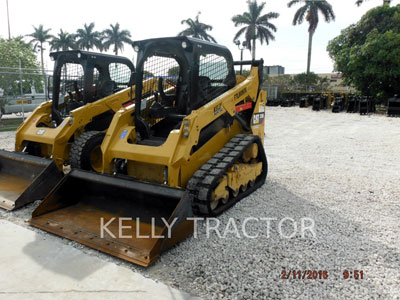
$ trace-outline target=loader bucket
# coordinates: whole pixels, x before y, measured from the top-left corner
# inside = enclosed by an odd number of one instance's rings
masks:
[[[60,236],[73,240],[90,247],[145,267],[153,263],[160,255],[164,251],[193,233],[193,222],[186,218],[192,216],[191,205],[186,191],[165,186],[150,184],[136,181],[126,177],[119,177],[78,170],[72,170],[55,188],[33,213],[29,224]],[[168,235],[168,228],[165,223],[173,225],[170,230],[172,234]]]
[[[58,169],[53,161],[48,159],[38,157],[22,153],[0,150],[0,207],[9,210],[14,210],[36,200],[43,199],[60,180],[62,178],[62,174]]]

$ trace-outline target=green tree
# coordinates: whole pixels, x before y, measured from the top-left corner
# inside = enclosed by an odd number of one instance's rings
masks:
[[[88,50],[88,51],[94,48],[102,49],[102,36],[100,32],[94,30],[95,24],[96,23],[92,22],[89,25],[85,23],[83,28],[78,29],[76,35],[77,41],[76,41],[79,48],[84,50]]]
[[[15,69],[19,67],[19,61],[21,61],[21,67],[27,70],[28,73],[33,74],[37,73],[39,75],[23,75],[23,90],[29,91],[32,84],[35,86],[36,90],[40,90],[42,88],[40,71],[40,66],[31,44],[24,42],[22,36],[7,40],[0,38],[0,66],[11,69],[6,69],[0,70],[0,88],[4,90],[4,95],[8,96],[20,94],[20,87],[19,72]]]
[[[366,1],[364,0],[357,0],[356,3],[357,6],[359,6]],[[392,0],[383,0],[383,5],[387,4],[390,5],[391,1]]]
[[[343,30],[339,36],[329,42],[327,49],[335,64],[335,70],[342,72],[343,76],[344,84],[352,85],[365,95],[373,96],[381,100],[400,92],[400,6],[390,7],[387,5],[380,6],[367,12],[358,23]]]
[[[243,69],[242,72],[241,76],[242,75],[244,77],[248,77],[250,74],[250,70],[246,69]],[[240,71],[238,70],[236,71],[235,72],[236,75],[240,75]],[[267,75],[266,75],[264,76],[269,76]]]
[[[293,85],[302,90],[309,91],[315,90],[318,85],[320,78],[318,75],[312,72],[308,72],[310,73],[302,73],[298,74],[293,77]]]
[[[272,32],[276,32],[277,30],[276,26],[270,22],[271,19],[275,19],[279,17],[279,14],[275,12],[271,12],[264,14],[261,13],[265,7],[265,2],[262,2],[259,6],[256,0],[252,1],[248,1],[248,11],[241,14],[236,15],[232,17],[235,27],[244,26],[235,34],[234,41],[238,39],[242,34],[245,34],[245,38],[247,42],[247,47],[252,53],[252,58],[255,59],[256,53],[256,40],[259,40],[262,45],[264,40],[268,46],[269,42],[275,40],[275,38]]]
[[[33,26],[34,30],[34,33],[27,35],[32,38],[30,42],[30,43],[34,43],[34,49],[35,51],[38,47],[41,54],[41,62],[42,74],[44,81],[45,87],[45,91],[47,91],[47,82],[44,69],[44,61],[43,54],[45,49],[43,47],[44,43],[45,43],[53,37],[49,34],[49,33],[51,29],[44,29],[44,27],[41,23],[38,27]]]
[[[146,79],[155,77],[154,74],[148,71],[144,70],[143,73],[144,78],[146,78]]]
[[[303,4],[296,12],[294,16],[293,22],[293,26],[302,24],[305,18],[309,25],[308,31],[309,33],[308,47],[307,66],[307,73],[310,73],[311,60],[312,44],[313,36],[315,32],[319,22],[319,13],[321,13],[325,19],[326,22],[330,22],[331,20],[335,20],[335,15],[333,11],[332,6],[325,0],[291,0],[288,4],[289,8],[296,4],[300,3]]]
[[[326,77],[320,77],[319,76],[317,85],[315,87],[316,90],[319,91],[324,92],[322,91],[327,91],[330,85],[330,80]]]
[[[170,68],[168,71],[168,76],[178,76],[179,74],[179,66],[177,66]]]
[[[98,44],[96,47],[101,53],[104,51],[106,51],[110,48],[105,45],[105,37],[102,32],[101,34],[100,32],[100,36]]]
[[[274,76],[266,75],[263,83],[263,87],[274,86],[278,87],[278,93],[281,94],[287,92],[300,90],[305,91],[326,91],[329,86],[329,79],[325,77],[321,77],[311,71],[310,73],[304,73],[298,74],[294,76],[288,75],[282,75]]]
[[[67,33],[69,32],[64,32],[61,28],[60,31],[57,35],[58,36],[53,36],[51,41],[49,43],[51,47],[50,48],[51,50],[60,51],[60,50],[65,51],[70,49],[74,49],[76,47],[75,42],[75,36],[72,34]]]
[[[200,12],[199,11],[195,19],[195,20],[189,18],[181,21],[181,24],[185,24],[189,27],[188,28],[179,33],[178,36],[189,36],[200,39],[213,42],[216,43],[216,41],[212,36],[207,33],[207,31],[210,31],[214,28],[210,25],[206,24],[199,21],[199,15],[202,13]]]
[[[295,86],[293,84],[293,80],[291,75],[283,75],[271,76],[265,73],[264,77],[263,86],[265,87],[269,87],[274,86],[278,88],[278,93],[279,97],[280,97],[282,93],[290,91],[295,90]]]
[[[120,26],[118,22],[114,25],[110,24],[111,29],[107,29],[103,31],[104,39],[103,44],[107,50],[110,46],[114,47],[113,51],[117,56],[119,50],[122,52],[124,48],[124,43],[132,43],[131,36],[130,32],[127,30],[120,30]]]

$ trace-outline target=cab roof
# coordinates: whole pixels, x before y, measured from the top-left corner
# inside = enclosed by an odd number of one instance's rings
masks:
[[[231,56],[230,50],[225,46],[195,38],[184,36],[174,36],[176,37],[171,37],[157,38],[135,41],[132,43],[132,47],[139,46],[140,51],[147,47],[154,44],[167,44],[171,45],[175,44],[178,47],[182,47],[182,43],[186,41],[186,46],[185,50],[192,51],[196,49],[200,49],[205,48],[206,52],[212,49],[220,53],[224,53],[224,56]]]

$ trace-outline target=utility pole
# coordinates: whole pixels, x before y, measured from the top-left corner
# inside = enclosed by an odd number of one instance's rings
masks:
[[[7,12],[8,27],[8,31],[9,39],[10,41],[11,39],[10,24],[9,15],[8,0],[6,0]]]
[[[25,120],[24,115],[24,105],[23,88],[22,76],[21,59],[19,59],[19,69],[20,85],[21,100],[22,110],[22,115],[23,121]]]

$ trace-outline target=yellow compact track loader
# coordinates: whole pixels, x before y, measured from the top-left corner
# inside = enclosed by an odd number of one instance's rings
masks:
[[[193,233],[194,225],[193,216],[217,216],[265,183],[267,172],[267,161],[263,146],[266,94],[261,88],[264,61],[233,62],[231,54],[227,48],[216,44],[185,37],[140,40],[132,45],[138,53],[135,88],[135,103],[119,110],[115,115],[101,145],[102,164],[100,173],[74,169],[56,186],[33,213],[30,224],[34,226],[81,243],[93,248],[143,266],[148,266],[156,260],[162,252]],[[252,65],[248,78],[235,74],[234,65]],[[157,91],[148,86],[153,80],[158,80]]]
[[[124,57],[81,51],[62,51],[49,54],[55,62],[53,77],[52,100],[41,104],[25,121],[18,129],[16,135],[15,152],[0,151],[0,207],[10,210],[15,209],[35,200],[43,199],[62,177],[63,166],[70,164],[74,167],[89,170],[94,170],[102,164],[100,146],[107,129],[114,115],[124,104],[128,105],[131,98],[134,67],[131,61]],[[81,147],[82,143],[91,143],[93,152]]]

